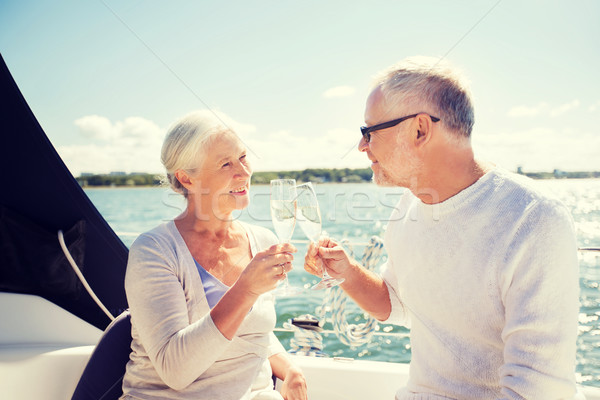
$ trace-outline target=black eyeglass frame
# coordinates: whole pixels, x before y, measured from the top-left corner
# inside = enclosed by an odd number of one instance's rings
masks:
[[[408,119],[413,118],[419,115],[425,113],[417,113],[397,119],[378,124],[369,127],[365,126],[360,127],[361,132],[364,139],[366,143],[369,143],[371,138],[371,132],[375,131],[389,128],[395,126]],[[428,114],[427,115],[431,118],[432,122],[436,122],[440,121],[440,118],[435,117]]]

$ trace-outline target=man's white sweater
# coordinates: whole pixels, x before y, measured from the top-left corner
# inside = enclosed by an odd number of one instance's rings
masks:
[[[398,392],[397,399],[573,399],[576,392],[574,373],[578,319],[579,271],[572,219],[568,210],[558,201],[534,189],[531,180],[495,168],[469,187],[442,203],[427,206],[407,190],[392,214],[385,236],[388,260],[382,274],[390,292],[392,312],[387,322],[410,325],[412,354],[408,386]]]

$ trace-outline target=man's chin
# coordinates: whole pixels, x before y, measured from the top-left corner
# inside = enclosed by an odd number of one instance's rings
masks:
[[[377,186],[386,187],[391,187],[396,186],[388,176],[380,170],[376,174],[374,171],[373,175],[372,180]]]

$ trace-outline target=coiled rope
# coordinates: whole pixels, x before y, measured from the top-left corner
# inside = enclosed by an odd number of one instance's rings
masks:
[[[338,286],[329,289],[321,307],[317,309],[317,313],[321,319],[326,318],[326,314],[330,312],[334,331],[341,342],[348,346],[359,346],[369,342],[374,332],[378,326],[377,320],[371,316],[366,316],[366,322],[358,324],[349,324],[346,319],[345,312],[348,297],[340,287]],[[372,236],[363,253],[361,264],[370,271],[374,271],[383,253],[383,240],[377,236]],[[341,243],[348,253],[350,257],[354,257],[354,252],[348,240],[344,239]]]
[[[319,333],[320,328],[313,329],[303,328],[302,325],[297,325],[292,322],[292,320],[289,320],[283,324],[284,328],[292,331],[294,335],[290,340],[290,343],[288,353],[306,356],[319,357],[327,357],[327,354],[323,353],[323,342],[321,334]],[[307,314],[297,318],[312,319],[316,320],[315,316]]]

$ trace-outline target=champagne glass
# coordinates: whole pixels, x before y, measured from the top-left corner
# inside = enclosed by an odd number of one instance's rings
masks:
[[[312,183],[308,182],[297,186],[297,219],[302,230],[309,240],[313,242],[318,242],[322,229],[322,225],[320,211],[317,197],[314,189]],[[323,275],[321,281],[310,288],[313,289],[323,289],[338,285],[344,281],[344,279],[331,277],[327,272],[325,266],[323,266]]]
[[[293,179],[279,179],[275,180],[271,180],[271,190],[270,205],[272,222],[276,233],[281,243],[290,241],[294,230],[296,219],[296,181]],[[277,296],[289,296],[299,294],[303,289],[290,286],[286,273],[283,281],[272,293]]]

